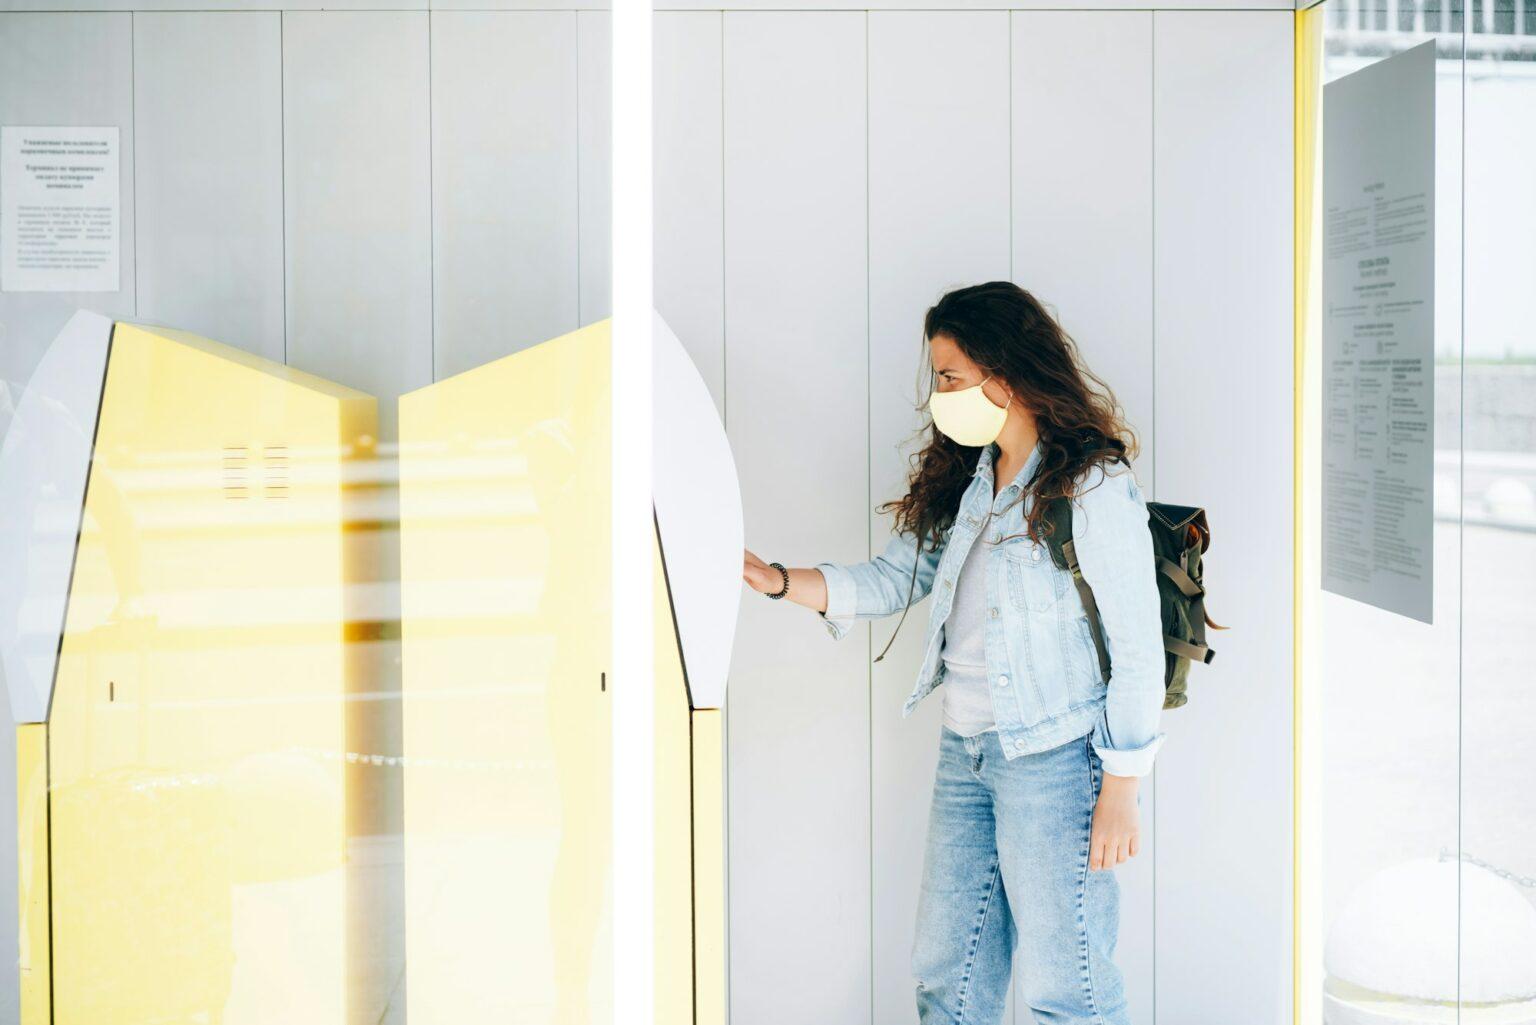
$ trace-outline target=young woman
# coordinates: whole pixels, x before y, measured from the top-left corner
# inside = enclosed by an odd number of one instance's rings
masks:
[[[933,593],[922,664],[903,715],[943,682],[943,720],[912,960],[921,1023],[997,1023],[1002,1015],[1016,946],[1019,952],[1020,994],[1039,1022],[1123,1025],[1128,1022],[1121,975],[1114,962],[1120,892],[1112,868],[1139,852],[1138,780],[1149,772],[1164,735],[1157,731],[1164,696],[1162,628],[1146,502],[1128,462],[1137,446],[1108,387],[1082,365],[1074,344],[1031,294],[1010,282],[993,282],[950,292],[928,311],[924,330],[933,376],[927,408],[933,422],[903,497],[880,507],[895,512],[895,534],[881,555],[867,562],[788,569],[745,552],[744,580],[756,590],[818,610],[834,639],[847,635],[856,621],[888,616]],[[1112,669],[1107,683],[1102,677],[1082,602],[1068,571],[1056,567],[1044,542],[1040,513],[1055,496],[1070,496],[1076,557],[1098,607]]]

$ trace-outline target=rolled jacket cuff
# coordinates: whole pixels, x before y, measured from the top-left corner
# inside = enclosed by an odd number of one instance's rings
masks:
[[[1104,772],[1116,776],[1139,777],[1149,774],[1153,767],[1155,757],[1167,734],[1158,733],[1147,743],[1137,748],[1119,749],[1101,745],[1099,735],[1094,735],[1093,746],[1101,761]]]
[[[827,610],[821,614],[829,632],[834,639],[840,639],[848,633],[854,625],[857,605],[857,588],[852,576],[845,567],[830,562],[815,563],[814,568],[821,572],[825,581],[827,593]]]

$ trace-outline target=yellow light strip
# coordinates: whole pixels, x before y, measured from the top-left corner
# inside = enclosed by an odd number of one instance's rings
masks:
[[[1316,566],[1317,512],[1306,482],[1316,479],[1317,437],[1306,412],[1315,407],[1318,281],[1318,232],[1322,30],[1325,4],[1318,4],[1295,13],[1294,62],[1294,206],[1293,559],[1293,934],[1292,939],[1293,1023],[1320,1021],[1316,928],[1315,830],[1309,821],[1314,794],[1308,778],[1313,762],[1304,739],[1316,733],[1307,729],[1304,716],[1313,714],[1313,704],[1304,692],[1308,681],[1316,679],[1308,665],[1317,590],[1312,576]]]

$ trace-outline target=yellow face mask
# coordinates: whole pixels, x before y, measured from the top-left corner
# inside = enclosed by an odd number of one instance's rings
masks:
[[[989,444],[997,438],[1006,420],[1007,409],[1011,402],[1011,394],[1005,407],[997,407],[985,394],[982,387],[990,377],[975,386],[948,392],[934,391],[931,395],[927,407],[937,429],[961,445],[978,447]]]

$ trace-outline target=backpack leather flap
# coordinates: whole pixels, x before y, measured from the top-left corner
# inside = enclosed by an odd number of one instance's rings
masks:
[[[1202,554],[1209,548],[1210,535],[1204,508],[1176,505],[1158,502],[1150,502],[1146,504],[1149,511],[1173,536],[1183,536],[1185,548],[1192,547],[1198,540]]]

